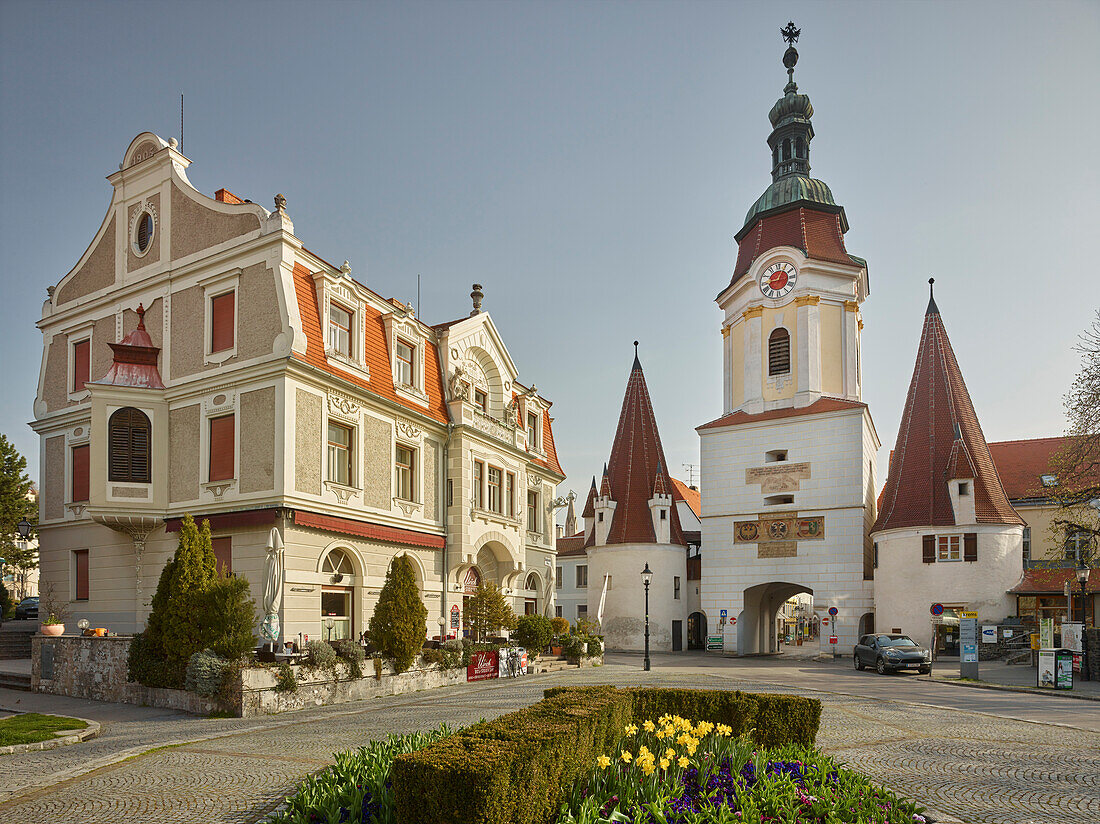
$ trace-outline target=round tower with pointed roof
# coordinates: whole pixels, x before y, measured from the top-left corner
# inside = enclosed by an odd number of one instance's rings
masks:
[[[787,630],[777,612],[789,598],[812,599],[814,616],[804,626],[821,652],[829,652],[834,634],[837,648],[851,647],[858,633],[873,625],[873,548],[867,531],[875,516],[875,454],[879,444],[867,406],[862,401],[860,308],[869,291],[866,262],[846,251],[848,221],[826,183],[809,176],[814,106],[794,81],[799,30],[791,23],[780,31],[788,45],[783,60],[788,82],[770,112],[771,183],[750,208],[736,238],[738,249],[732,278],[716,299],[723,314],[723,415],[701,427],[702,603],[710,636],[722,634],[722,648],[744,654],[776,652]],[[826,612],[832,606],[839,610],[839,625]]]

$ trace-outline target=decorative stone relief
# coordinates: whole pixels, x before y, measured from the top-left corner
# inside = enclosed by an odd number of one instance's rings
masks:
[[[346,396],[336,394],[331,392],[327,395],[330,414],[349,420],[356,421],[361,410],[361,406]]]
[[[202,484],[203,489],[213,495],[215,499],[221,499],[226,491],[236,484],[236,479],[219,480]]]
[[[534,487],[541,486],[543,481],[542,477],[535,474],[528,473],[527,477],[527,481],[528,487]]]
[[[326,480],[324,484],[327,489],[335,494],[341,504],[346,505],[351,498],[356,497],[360,494],[360,490],[349,486]]]
[[[410,516],[420,511],[423,506],[419,503],[398,498],[393,499],[394,504],[398,506],[406,516]]]
[[[221,387],[216,387],[204,398],[203,405],[204,411],[207,416],[235,410],[237,403],[237,392],[235,388],[223,386]]]
[[[503,423],[480,411],[475,409],[472,419],[475,428],[509,444],[513,443],[514,439],[514,430],[510,428]]]
[[[414,440],[418,440],[422,437],[423,431],[413,423],[402,419],[396,419],[396,427],[398,435],[407,439]]]

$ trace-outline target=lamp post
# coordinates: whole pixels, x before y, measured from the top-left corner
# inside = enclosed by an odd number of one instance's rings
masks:
[[[17,531],[21,538],[25,540],[28,539],[33,529],[33,525],[24,517],[16,526]]]
[[[444,632],[447,620],[442,614],[437,618],[437,622],[439,626],[439,637],[441,648],[445,638]]]
[[[325,618],[325,624],[327,631],[327,640],[330,641],[332,640],[332,634],[335,623],[335,620],[333,616],[330,615]]]
[[[1085,631],[1087,624],[1087,587],[1090,571],[1083,553],[1078,560],[1078,565],[1075,571],[1080,586],[1082,599],[1082,643],[1081,666],[1081,681],[1089,680],[1087,657],[1087,635]]]
[[[645,593],[644,637],[644,662],[643,667],[644,671],[650,671],[651,667],[650,655],[649,606],[649,590],[653,575],[647,562],[641,574]]]

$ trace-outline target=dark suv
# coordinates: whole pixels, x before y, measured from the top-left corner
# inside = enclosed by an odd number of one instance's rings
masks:
[[[862,636],[854,648],[854,665],[856,670],[863,670],[865,666],[873,666],[879,674],[907,669],[915,669],[922,674],[930,674],[932,669],[930,650],[920,646],[906,635],[888,634],[872,634]]]

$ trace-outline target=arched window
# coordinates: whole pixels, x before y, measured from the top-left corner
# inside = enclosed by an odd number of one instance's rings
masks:
[[[326,556],[322,566],[322,572],[328,574],[333,575],[337,574],[350,576],[354,574],[353,566],[347,553],[339,549],[333,549]]]
[[[529,591],[534,591],[538,592],[540,588],[539,579],[536,573],[532,572],[527,577],[524,588]]]
[[[773,166],[779,164],[779,145],[777,144],[773,149],[772,154],[772,158]]]
[[[113,482],[150,483],[151,444],[151,426],[148,418],[142,411],[132,408],[122,408],[112,414],[108,422],[108,480]]]
[[[801,158],[806,158],[806,143],[802,137],[798,137],[796,141],[796,157]]]
[[[789,138],[783,140],[782,147],[782,158],[785,162],[791,159],[791,142]]]
[[[790,355],[790,339],[789,332],[783,328],[777,328],[770,334],[768,347],[769,359],[769,376],[789,374],[791,370]]]

